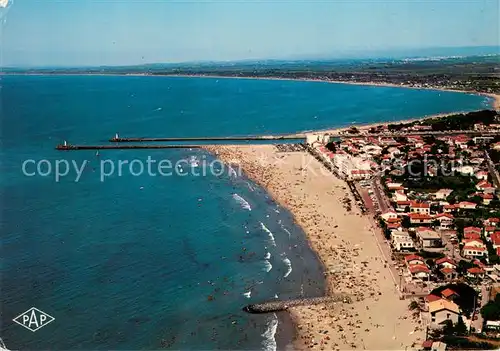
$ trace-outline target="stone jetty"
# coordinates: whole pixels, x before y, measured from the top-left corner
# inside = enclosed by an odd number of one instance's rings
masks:
[[[273,300],[255,304],[251,304],[244,307],[243,310],[249,313],[257,314],[274,312],[287,310],[289,307],[293,307],[307,305],[314,305],[318,304],[336,302],[351,303],[351,300],[349,296],[340,294],[335,296],[320,297],[310,298],[304,298],[284,300]]]

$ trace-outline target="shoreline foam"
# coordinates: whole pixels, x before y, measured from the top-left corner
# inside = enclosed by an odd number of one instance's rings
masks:
[[[278,153],[273,145],[235,146],[219,145],[205,148],[225,162],[234,162],[238,160],[246,175],[267,190],[274,199],[292,213],[295,221],[304,231],[311,247],[316,253],[325,269],[326,288],[327,294],[335,292],[346,293],[352,296],[353,303],[295,307],[289,310],[296,326],[297,335],[294,347],[298,349],[314,348],[327,350],[359,348],[376,349],[403,349],[423,340],[423,332],[412,319],[408,306],[408,301],[400,300],[395,281],[378,247],[372,222],[354,206],[349,211],[343,202],[353,200],[345,182],[336,178],[308,153]],[[258,161],[263,157],[282,160],[270,167],[263,167]],[[308,172],[302,172],[303,162],[309,165]]]

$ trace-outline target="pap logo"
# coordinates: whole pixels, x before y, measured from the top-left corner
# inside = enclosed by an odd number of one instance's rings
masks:
[[[38,330],[51,322],[55,320],[55,318],[36,308],[32,306],[32,308],[13,319],[14,322],[24,327],[33,332]]]

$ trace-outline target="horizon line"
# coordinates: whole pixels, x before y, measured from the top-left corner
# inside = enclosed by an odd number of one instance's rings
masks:
[[[162,65],[171,66],[209,64],[219,65],[245,63],[255,63],[269,61],[286,61],[290,62],[317,61],[357,60],[381,60],[385,59],[400,60],[410,59],[453,58],[476,57],[500,56],[500,45],[482,45],[480,46],[447,46],[437,47],[409,48],[396,48],[365,51],[364,56],[359,49],[354,49],[350,52],[358,52],[358,56],[355,54],[342,56],[328,55],[315,55],[291,58],[247,58],[222,60],[210,59],[192,60],[169,62],[168,61],[162,62],[161,61],[142,63],[90,65],[86,64],[74,65],[55,64],[37,65],[4,65],[0,62],[0,70],[5,69],[46,69],[50,68],[54,69],[89,68],[109,68],[136,67],[156,65]],[[389,54],[382,54],[382,52],[399,51],[405,51],[412,50],[417,51],[437,49],[473,49],[478,48],[499,49],[496,53],[453,54],[443,55],[426,55],[417,53],[404,55],[395,53]],[[378,56],[373,53],[380,52]],[[370,52],[375,55],[372,56]]]

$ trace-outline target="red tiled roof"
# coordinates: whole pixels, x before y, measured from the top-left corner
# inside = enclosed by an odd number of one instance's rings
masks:
[[[448,257],[444,257],[444,258],[439,259],[434,262],[438,265],[440,265],[444,263],[448,263],[452,264],[456,266],[456,264],[452,259]]]
[[[454,217],[452,214],[446,213],[439,213],[441,214],[437,214],[435,217],[436,219],[444,217],[451,219],[455,218]]]
[[[447,288],[441,292],[441,295],[444,297],[449,298],[449,297],[454,295],[458,295],[455,291],[449,288]]]
[[[353,170],[352,169],[351,174],[371,174],[371,170],[355,170],[357,169]]]
[[[387,224],[387,228],[390,229],[396,229],[401,227],[401,223],[399,222],[395,223],[391,223]]]
[[[421,203],[413,201],[412,201],[410,206],[414,208],[430,208],[430,204],[426,203]]]
[[[433,294],[430,294],[426,296],[427,303],[428,302],[436,301],[441,299],[442,298],[438,296]]]
[[[430,272],[429,268],[425,265],[421,264],[413,264],[415,265],[410,265],[409,268],[410,272],[413,273],[424,272],[428,273]]]
[[[478,267],[474,267],[467,269],[467,272],[471,274],[484,274],[485,272],[484,270]]]
[[[468,244],[473,243],[473,244],[475,243],[484,245],[484,244],[481,239],[473,238],[469,239],[464,239],[462,242],[467,245]]]
[[[435,342],[432,340],[427,340],[422,343],[422,348],[432,348],[432,344]]]
[[[473,262],[473,263],[481,268],[484,268],[485,266],[486,265],[477,259],[476,258]]]
[[[495,231],[496,227],[494,226],[486,226],[485,229],[485,231],[489,232],[491,231]]]
[[[499,218],[491,217],[493,218],[489,218],[485,221],[487,221],[491,223],[496,223],[500,222],[500,219]]]
[[[459,207],[466,206],[472,206],[476,207],[478,205],[476,204],[471,202],[463,201],[458,204]]]
[[[396,218],[390,217],[392,218],[388,218],[387,221],[387,222],[391,223],[396,222],[400,222],[401,220],[400,218]]]
[[[419,256],[414,254],[410,254],[405,257],[405,261],[408,262],[414,260],[419,260],[423,262],[425,262],[423,258]]]
[[[495,232],[490,236],[491,240],[494,245],[500,245],[500,232],[496,231],[498,232]]]
[[[476,185],[476,187],[481,188],[492,188],[493,186],[487,181],[484,180],[480,182]]]
[[[440,271],[444,274],[446,274],[450,273],[455,272],[455,269],[447,267],[444,267],[446,268],[442,268]]]
[[[410,219],[419,219],[423,220],[428,219],[432,219],[432,217],[430,215],[417,213],[413,213],[409,214]]]
[[[477,227],[476,227],[468,226],[470,227],[465,227],[464,229],[464,233],[470,232],[474,232],[481,233],[481,228]]]
[[[473,232],[469,233],[464,234],[464,238],[467,239],[472,239],[470,240],[476,239],[480,239],[480,234]]]
[[[486,251],[486,248],[472,245],[465,245],[463,248],[463,250],[468,250],[479,251],[483,252]]]

